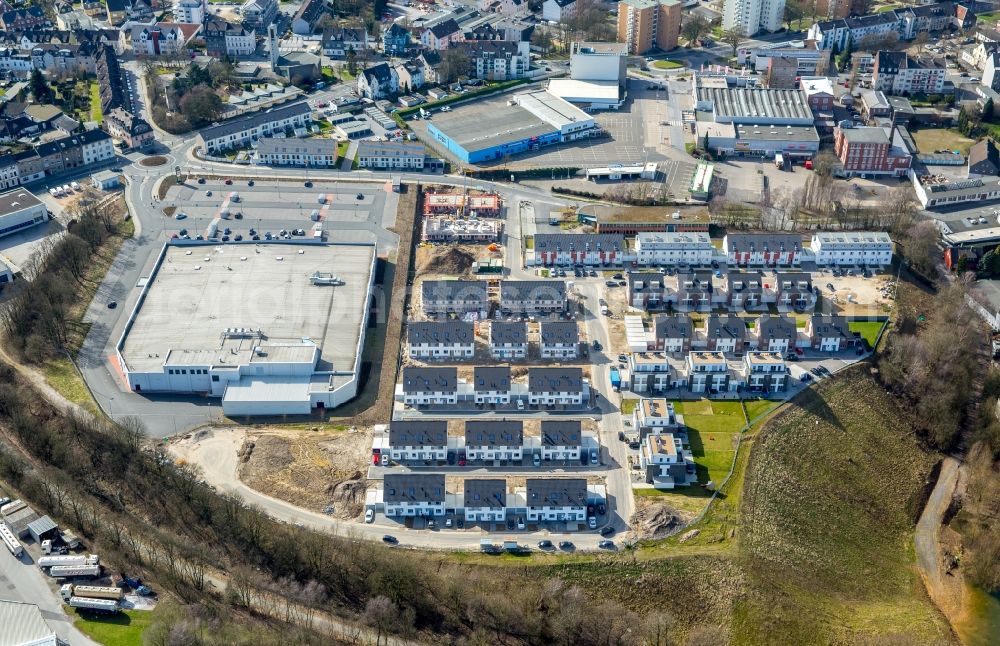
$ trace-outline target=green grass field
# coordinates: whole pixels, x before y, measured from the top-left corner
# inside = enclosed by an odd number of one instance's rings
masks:
[[[964,136],[954,129],[929,129],[915,130],[911,133],[920,153],[932,153],[936,150],[958,150],[964,155],[968,154],[969,149],[975,141]]]
[[[620,406],[620,412],[623,417],[631,416],[633,413],[640,400],[636,398],[628,398],[622,400]]]
[[[665,70],[678,69],[684,67],[684,63],[668,59],[664,60],[659,60],[652,62],[652,66],[657,69]]]
[[[866,366],[859,366],[800,394],[791,404],[765,424],[757,439],[746,470],[743,502],[739,517],[740,547],[751,588],[756,591],[738,602],[734,618],[734,644],[766,643],[777,633],[785,643],[857,643],[863,634],[868,642],[877,634],[906,643],[936,643],[950,640],[950,632],[942,617],[925,596],[913,563],[912,534],[924,484],[935,458],[918,447],[904,409],[869,377]]]
[[[879,334],[886,322],[876,321],[852,321],[848,323],[850,332],[859,332],[864,340],[865,339],[870,347],[874,347]]]
[[[143,633],[153,620],[154,611],[124,611],[116,615],[108,616],[89,614],[80,614],[77,610],[66,607],[67,613],[72,617],[77,617],[74,626],[89,637],[105,646],[143,646]]]
[[[103,123],[103,114],[101,106],[100,89],[99,83],[95,82],[91,82],[89,85],[90,95],[90,120],[99,123]]]

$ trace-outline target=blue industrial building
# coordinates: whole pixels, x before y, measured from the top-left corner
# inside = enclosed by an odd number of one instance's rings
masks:
[[[437,144],[462,162],[472,164],[502,159],[508,155],[515,155],[558,143],[592,136],[596,132],[593,118],[569,103],[544,91],[515,95],[511,101],[490,101],[464,106],[451,113],[434,114],[434,123],[427,123],[427,131]]]

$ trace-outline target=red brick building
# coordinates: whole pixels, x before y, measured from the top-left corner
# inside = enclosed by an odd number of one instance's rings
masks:
[[[835,133],[835,154],[842,165],[844,174],[848,176],[863,175],[888,175],[903,176],[911,163],[911,157],[902,146],[895,146],[884,128],[876,127],[861,127],[859,128],[836,128]]]

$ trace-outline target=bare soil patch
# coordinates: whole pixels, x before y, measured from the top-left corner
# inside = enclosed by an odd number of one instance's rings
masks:
[[[139,160],[139,164],[146,167],[154,167],[161,166],[167,163],[168,160],[167,157],[160,155],[152,155]]]
[[[418,275],[426,277],[431,275],[448,276],[471,276],[472,265],[476,260],[481,248],[473,245],[421,245],[416,248],[415,267]]]
[[[634,533],[639,540],[645,540],[665,538],[680,529],[684,522],[676,510],[662,502],[652,501],[640,497],[636,499],[636,510],[629,521]]]
[[[239,459],[238,476],[249,487],[294,504],[317,511],[324,511],[338,518],[355,518],[363,512],[366,487],[366,470],[371,443],[371,429],[325,432],[285,432],[281,431],[249,432],[238,452]]]

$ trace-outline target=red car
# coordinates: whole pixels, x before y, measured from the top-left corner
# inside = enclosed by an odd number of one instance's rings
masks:
[[[380,455],[378,454],[373,454],[372,460],[372,464],[377,466],[380,462]]]
[[[225,184],[228,185],[232,185],[233,182],[232,179],[228,178],[225,180]]]

